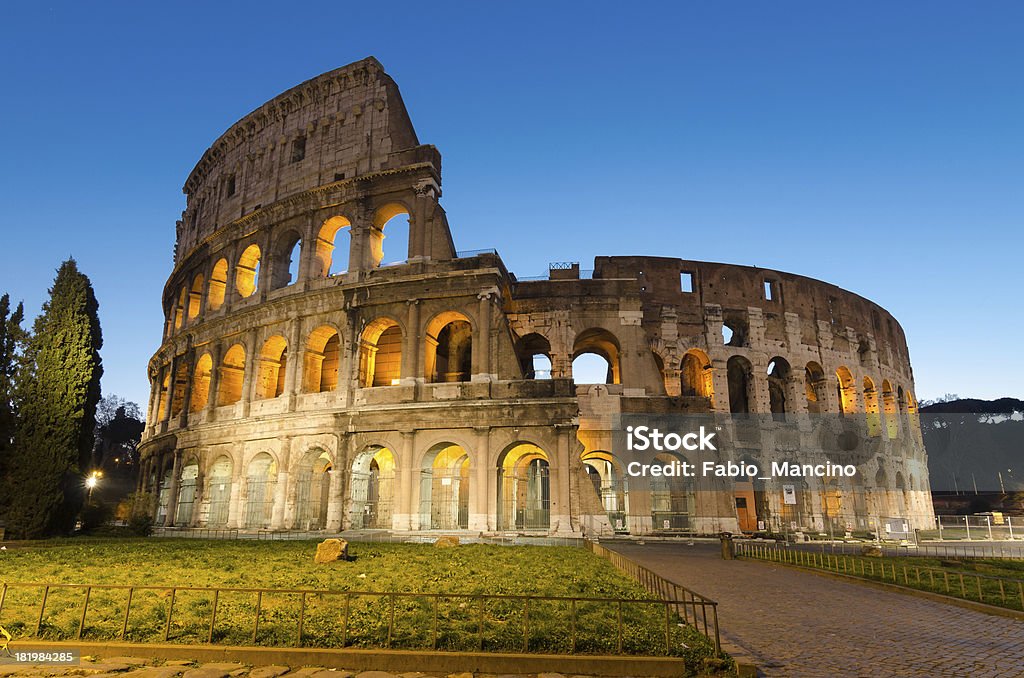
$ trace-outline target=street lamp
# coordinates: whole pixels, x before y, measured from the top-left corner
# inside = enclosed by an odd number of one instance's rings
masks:
[[[91,503],[92,493],[93,491],[98,484],[101,477],[102,479],[102,472],[97,470],[90,473],[85,480],[85,484],[88,489],[88,495],[87,500]]]

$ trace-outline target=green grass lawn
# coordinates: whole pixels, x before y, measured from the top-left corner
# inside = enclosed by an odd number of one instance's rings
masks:
[[[620,644],[627,654],[684,656],[696,663],[712,653],[706,640],[656,603],[643,588],[614,569],[607,561],[577,547],[465,545],[441,550],[427,544],[351,543],[350,561],[318,565],[313,562],[316,541],[208,541],[177,539],[113,540],[74,539],[13,546],[0,553],[0,581],[134,586],[311,589],[319,591],[437,593],[452,597],[308,594],[302,611],[302,595],[265,593],[259,601],[259,627],[255,643],[262,645],[297,645],[299,619],[303,619],[302,645],[322,647],[432,648],[460,650],[520,651],[565,653],[575,651],[581,653],[616,653]],[[213,592],[177,590],[168,632],[169,590],[134,590],[128,624],[128,641],[162,641],[166,631],[171,642],[207,642],[214,605]],[[217,597],[213,642],[252,645],[257,606],[256,593],[222,591]],[[74,639],[79,631],[85,590],[54,588],[49,592],[39,636],[55,639]],[[83,639],[119,638],[124,622],[128,589],[91,591]],[[43,589],[9,586],[0,616],[0,625],[21,638],[35,633]],[[482,602],[455,594],[540,595],[581,599],[576,603],[560,600],[489,599]],[[597,598],[626,599],[622,605],[584,600]],[[623,621],[620,642],[618,619]]]

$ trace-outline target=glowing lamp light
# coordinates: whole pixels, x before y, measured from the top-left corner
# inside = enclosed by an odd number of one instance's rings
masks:
[[[400,379],[396,378],[391,380],[391,385],[399,385],[400,383]]]

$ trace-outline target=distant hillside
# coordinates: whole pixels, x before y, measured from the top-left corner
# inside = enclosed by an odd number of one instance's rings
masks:
[[[920,413],[939,414],[957,414],[968,413],[973,414],[977,413],[992,414],[1010,414],[1014,412],[1024,412],[1024,401],[1018,399],[1006,397],[995,400],[965,399],[959,399],[931,404],[920,408]]]

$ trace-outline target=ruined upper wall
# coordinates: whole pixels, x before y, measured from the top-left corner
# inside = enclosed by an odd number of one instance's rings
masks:
[[[179,258],[227,223],[286,197],[323,185],[403,165],[403,157],[392,154],[419,146],[416,135],[397,86],[377,60],[371,57],[315,77],[282,93],[235,123],[209,147],[182,187],[188,202],[177,230],[177,253]]]

